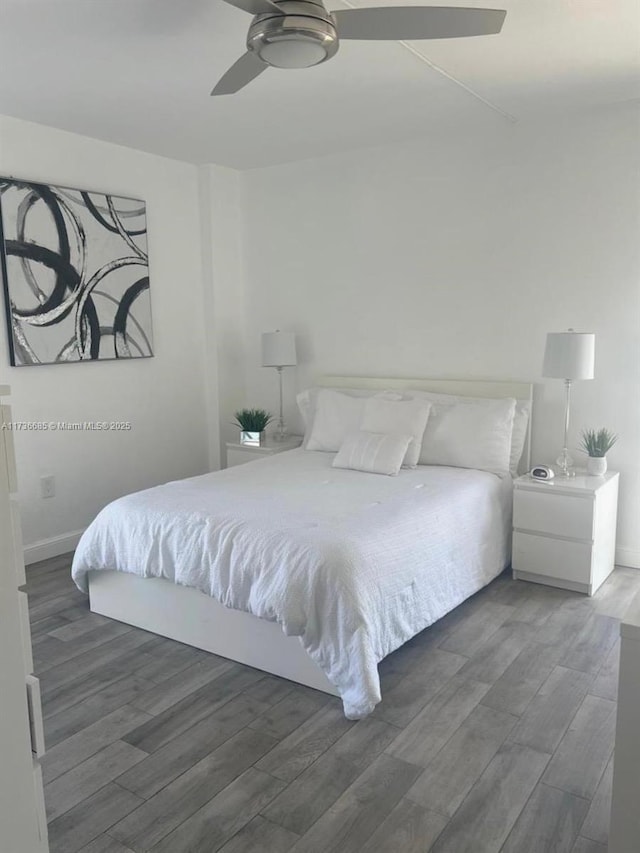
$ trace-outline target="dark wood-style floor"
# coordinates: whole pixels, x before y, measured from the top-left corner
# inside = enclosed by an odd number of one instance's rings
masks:
[[[617,569],[594,598],[502,577],[384,661],[381,666],[384,700],[371,717],[357,723],[346,721],[337,699],[88,612],[87,600],[70,582],[70,558],[60,558],[30,567],[28,577],[36,672],[41,679],[48,753],[43,764],[51,853],[215,853],[526,853],[606,853],[615,721],[620,619],[632,595],[640,586],[640,571]]]

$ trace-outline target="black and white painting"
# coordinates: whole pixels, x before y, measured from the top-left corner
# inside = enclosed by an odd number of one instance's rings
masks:
[[[11,363],[15,366],[149,357],[153,355],[147,243],[146,207],[143,201],[95,192],[0,177],[0,262],[4,287]]]

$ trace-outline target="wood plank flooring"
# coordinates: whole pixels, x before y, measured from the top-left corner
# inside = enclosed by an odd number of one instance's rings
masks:
[[[640,572],[618,568],[594,598],[510,579],[507,573],[381,663],[383,701],[368,719],[355,723],[345,719],[335,698],[91,613],[86,598],[71,584],[69,555],[27,569],[36,674],[41,678],[47,752],[43,766],[52,853],[400,853],[606,853],[611,790],[619,646],[619,620],[632,593],[640,587]]]

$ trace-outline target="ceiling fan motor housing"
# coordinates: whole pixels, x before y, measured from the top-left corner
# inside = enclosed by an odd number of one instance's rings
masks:
[[[247,49],[255,52],[266,64],[283,68],[302,68],[320,64],[335,55],[339,46],[339,40],[333,18],[323,5],[312,0],[282,0],[278,5],[282,13],[270,12],[258,15],[253,20],[247,36]]]

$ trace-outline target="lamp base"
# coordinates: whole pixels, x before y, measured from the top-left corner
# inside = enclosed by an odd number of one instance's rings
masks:
[[[276,429],[273,434],[273,440],[276,442],[282,442],[288,439],[289,435],[284,420],[279,420]]]
[[[562,478],[570,478],[575,477],[574,461],[565,447],[556,461],[557,468],[556,475]]]

